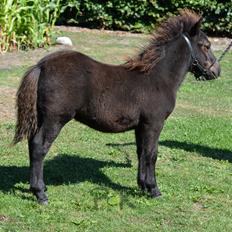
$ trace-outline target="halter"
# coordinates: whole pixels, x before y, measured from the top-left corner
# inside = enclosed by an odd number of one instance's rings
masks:
[[[210,79],[209,76],[212,77],[214,78],[212,79],[216,79],[218,77],[215,74],[210,71],[210,69],[214,64],[217,60],[215,58],[215,61],[211,64],[209,68],[206,68],[202,66],[198,58],[197,58],[193,49],[190,41],[188,37],[184,34],[183,33],[183,37],[185,40],[191,53],[191,70],[194,75],[195,76],[197,80],[203,80]]]

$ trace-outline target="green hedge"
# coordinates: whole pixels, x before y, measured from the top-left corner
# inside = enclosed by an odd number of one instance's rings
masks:
[[[72,0],[63,0],[62,4],[66,7],[59,20],[59,23],[66,24],[73,24],[93,28],[99,28],[123,30],[127,30],[141,32],[147,31],[154,27],[155,24],[161,20],[167,15],[176,13],[179,8],[189,8],[198,12],[202,12],[205,18],[204,29],[211,34],[231,35],[232,31],[232,0],[226,0],[221,1],[211,0],[145,0],[78,0],[80,1]]]

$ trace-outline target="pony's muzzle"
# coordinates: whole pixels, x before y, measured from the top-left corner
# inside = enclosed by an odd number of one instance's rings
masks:
[[[217,61],[209,68],[211,69],[209,69],[213,76],[216,78],[220,76],[221,70],[220,65],[218,61]]]

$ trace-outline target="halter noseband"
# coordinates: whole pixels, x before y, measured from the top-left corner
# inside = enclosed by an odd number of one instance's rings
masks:
[[[193,49],[190,41],[188,37],[184,34],[183,33],[183,37],[185,40],[191,53],[191,70],[193,74],[194,74],[197,80],[202,80],[209,79],[209,75],[211,77],[214,79],[218,78],[210,71],[210,69],[214,64],[216,61],[216,60],[211,64],[209,68],[206,68],[202,66],[198,58],[197,58]]]

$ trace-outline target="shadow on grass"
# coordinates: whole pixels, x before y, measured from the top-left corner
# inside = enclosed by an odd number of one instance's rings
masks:
[[[60,185],[88,181],[100,185],[111,188],[117,191],[122,191],[135,196],[135,189],[118,184],[113,182],[103,173],[101,169],[106,167],[121,168],[130,168],[131,166],[130,159],[123,163],[119,163],[112,161],[103,161],[90,158],[86,158],[75,155],[60,154],[53,159],[45,161],[44,167],[45,183],[48,185]],[[212,148],[208,146],[172,140],[165,140],[159,142],[160,145],[172,148],[184,150],[190,152],[196,152],[203,156],[221,160],[225,160],[232,163],[232,151],[225,149]],[[5,166],[0,166],[0,190],[4,192],[14,191],[16,188],[22,192],[28,191],[19,187],[15,187],[16,184],[21,183],[28,183],[29,177],[29,167]],[[121,147],[135,145],[132,141],[131,143],[113,144],[107,144],[105,145],[119,149]]]
[[[184,150],[188,152],[195,152],[205,157],[209,157],[215,159],[221,160],[225,160],[231,163],[232,163],[232,151],[225,149],[214,148],[204,145],[196,144],[185,142],[178,141],[172,140],[165,140],[159,142],[159,145],[164,146],[171,148],[179,149]],[[122,147],[126,146],[135,145],[135,143],[131,142],[132,143],[112,144],[114,143],[106,144],[107,146],[116,147]]]
[[[232,151],[225,149],[214,148],[204,145],[196,144],[185,142],[178,141],[172,140],[167,140],[159,142],[160,145],[165,146],[170,148],[174,148],[184,150],[188,152],[194,152],[198,153],[203,156],[219,160],[225,160],[231,163],[232,163]]]
[[[136,191],[132,188],[131,188],[117,184],[111,181],[100,169],[107,167],[120,168],[130,168],[131,166],[130,160],[128,160],[124,163],[119,163],[112,161],[102,161],[91,158],[86,158],[75,155],[60,154],[53,159],[44,162],[44,169],[45,183],[48,185],[60,185],[74,183],[78,183],[82,182],[87,181],[97,184],[106,186],[118,191],[124,191],[130,194],[132,194]],[[3,192],[14,191],[15,188],[23,192],[28,191],[19,187],[15,187],[15,184],[20,183],[28,183],[29,179],[29,167],[5,166],[0,166],[0,188]]]

